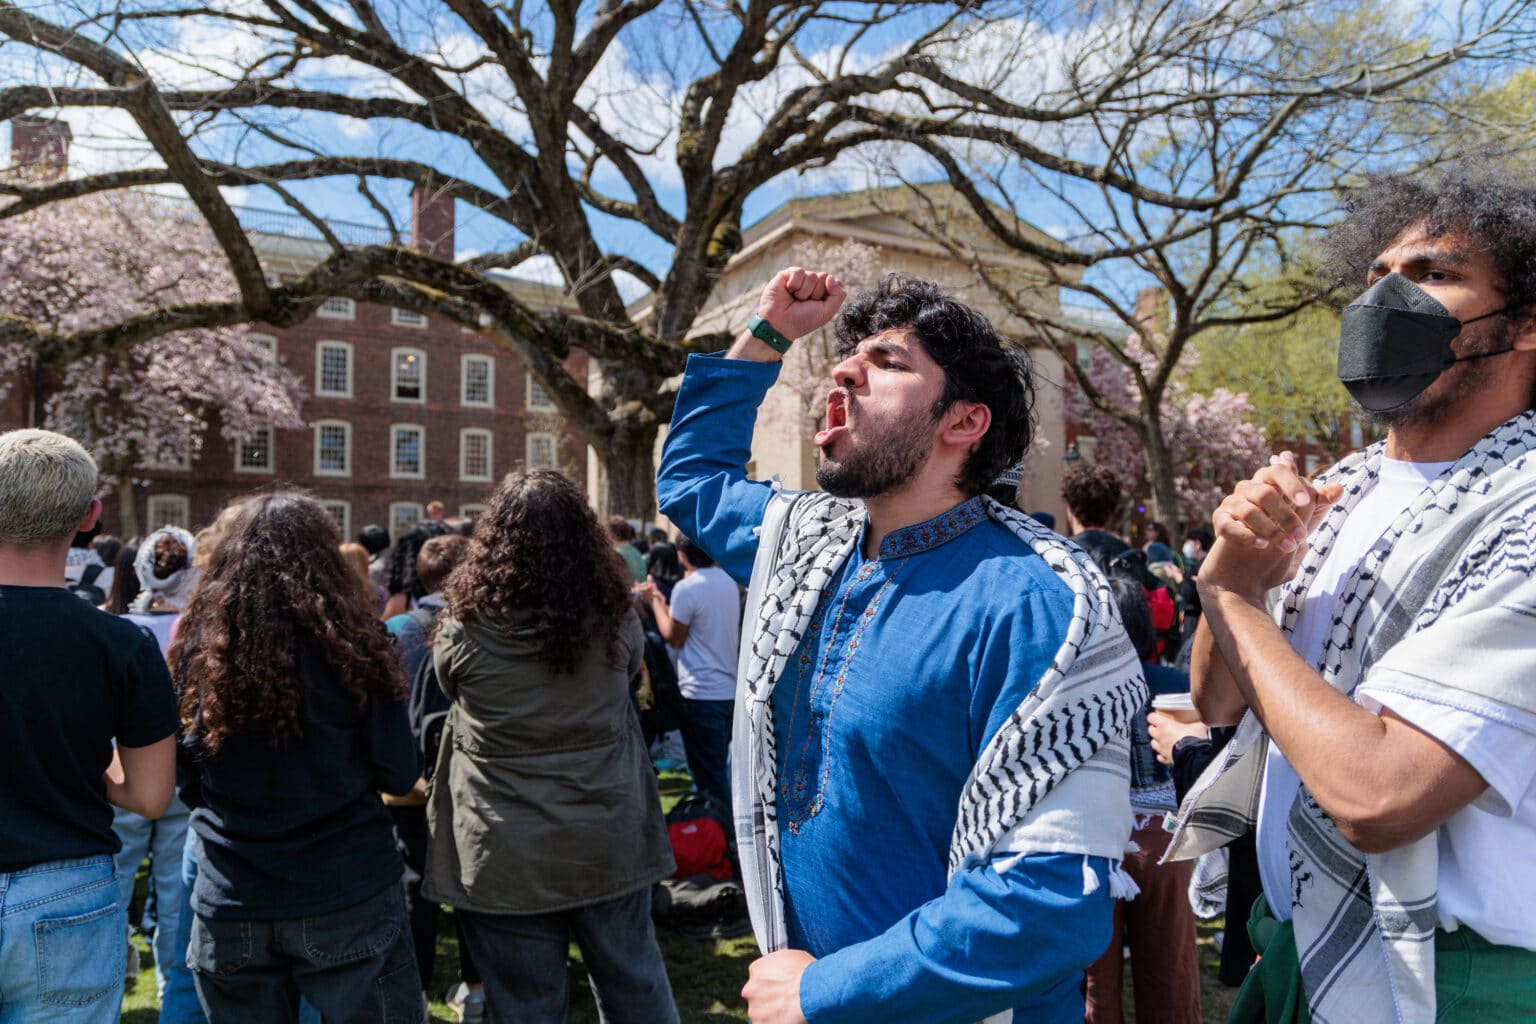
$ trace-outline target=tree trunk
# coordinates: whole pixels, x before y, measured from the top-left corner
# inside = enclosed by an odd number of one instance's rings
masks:
[[[597,464],[597,513],[601,519],[616,514],[645,523],[653,520],[656,512],[655,469],[654,457],[658,428],[653,424],[647,427],[641,426],[621,428],[606,444],[594,446]]]
[[[644,523],[653,519],[656,511],[655,480],[655,451],[659,428],[670,414],[669,404],[663,412],[656,403],[663,380],[640,369],[605,360],[599,363],[599,375],[594,382],[593,397],[607,411],[608,427],[601,435],[586,437],[596,457],[597,477],[595,482],[596,510],[601,519],[615,514]]]
[[[1176,532],[1183,521],[1180,517],[1174,469],[1159,417],[1143,403],[1142,436],[1147,479],[1151,488],[1150,519],[1164,524]]]
[[[119,520],[119,535],[124,541],[141,536],[139,522],[136,509],[136,495],[130,474],[126,471],[120,474],[116,492]]]

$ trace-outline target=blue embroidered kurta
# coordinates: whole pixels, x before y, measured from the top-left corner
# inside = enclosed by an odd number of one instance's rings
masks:
[[[887,534],[873,560],[856,551],[822,595],[812,622],[771,697],[779,763],[777,788],[790,943],[819,957],[801,980],[802,1010],[812,1022],[974,1021],[1012,1006],[1019,1021],[1081,1021],[1081,972],[1109,942],[1110,908],[1103,860],[1089,859],[1101,882],[1096,893],[1084,895],[1084,857],[1065,855],[1012,857],[947,876],[947,858],[962,787],[983,746],[1041,676],[1070,622],[1070,590],[1023,543],[989,517],[975,498],[931,520]],[[757,407],[778,374],[778,365],[693,356],[680,392],[657,483],[662,510],[741,583],[749,578],[771,485],[744,478]]]

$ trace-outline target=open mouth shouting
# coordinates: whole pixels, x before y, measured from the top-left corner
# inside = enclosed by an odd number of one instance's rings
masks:
[[[848,431],[851,415],[851,398],[844,388],[834,388],[828,394],[826,407],[825,428],[817,432],[814,439],[814,445],[825,449],[835,438]]]

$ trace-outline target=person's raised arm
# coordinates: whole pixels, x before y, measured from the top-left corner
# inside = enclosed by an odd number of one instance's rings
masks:
[[[702,547],[739,583],[748,579],[757,547],[756,527],[760,525],[772,491],[770,484],[745,478],[758,407],[777,377],[783,352],[792,341],[828,324],[846,296],[842,285],[831,275],[792,267],[775,275],[765,287],[749,330],[744,330],[725,356],[691,356],[675,404],[673,418],[658,468],[657,491],[661,511]]]

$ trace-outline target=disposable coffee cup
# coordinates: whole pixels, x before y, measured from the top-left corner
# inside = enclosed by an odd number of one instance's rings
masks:
[[[1152,703],[1153,709],[1177,721],[1191,723],[1200,721],[1200,713],[1193,703],[1192,695],[1188,693],[1178,693],[1154,696]]]

